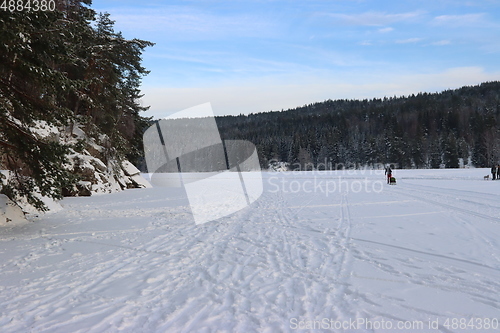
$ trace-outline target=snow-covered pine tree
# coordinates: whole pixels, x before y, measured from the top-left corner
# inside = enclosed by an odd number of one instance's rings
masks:
[[[66,42],[69,38],[62,23],[64,19],[62,12],[12,12],[1,11],[0,16],[0,147],[2,168],[10,170],[12,175],[1,191],[12,199],[25,197],[30,204],[42,210],[46,207],[33,193],[38,192],[49,197],[60,198],[62,194],[62,188],[72,182],[72,176],[62,168],[67,148],[59,143],[40,140],[30,129],[34,122],[42,120],[48,123],[58,126],[65,124],[71,117],[69,110],[64,106],[65,92],[70,90],[77,84],[56,68],[58,63],[71,57],[71,49]]]
[[[91,135],[98,136],[103,133],[110,139],[108,155],[125,156],[135,161],[140,154],[143,130],[148,124],[148,119],[140,116],[140,112],[148,110],[137,102],[141,95],[140,91],[141,77],[150,73],[141,64],[141,54],[146,47],[154,45],[150,42],[137,39],[127,40],[119,32],[115,32],[113,28],[114,22],[109,17],[108,13],[98,15],[96,25],[91,39],[87,41],[88,45],[82,50],[86,65],[76,69],[74,78],[84,83],[74,96],[71,106],[79,120],[86,125],[86,132]]]
[[[140,79],[148,73],[141,65],[141,52],[153,43],[136,39],[127,40],[113,30],[113,23],[107,14],[101,14],[95,27],[91,24],[96,18],[96,14],[89,6],[91,1],[70,1],[58,2],[57,10],[42,12],[0,12],[0,169],[8,169],[11,175],[7,184],[3,185],[0,191],[14,201],[23,197],[32,205],[41,210],[47,209],[36,193],[57,199],[62,197],[63,189],[72,186],[78,179],[65,168],[66,156],[71,147],[53,139],[41,138],[31,129],[40,122],[61,128],[77,123],[84,126],[94,138],[107,137],[107,149],[106,156],[118,159],[137,156],[143,128],[147,125],[147,120],[138,114],[145,109],[138,104]]]

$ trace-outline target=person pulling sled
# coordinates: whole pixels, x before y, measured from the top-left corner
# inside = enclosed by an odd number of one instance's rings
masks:
[[[385,170],[385,173],[387,177],[387,184],[394,185],[396,184],[396,180],[392,175],[392,170],[390,166],[388,165]]]

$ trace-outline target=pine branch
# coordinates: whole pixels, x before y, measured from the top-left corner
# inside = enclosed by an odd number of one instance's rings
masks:
[[[13,145],[3,141],[0,141],[0,145],[4,147],[9,148],[14,150],[18,148],[17,147]]]

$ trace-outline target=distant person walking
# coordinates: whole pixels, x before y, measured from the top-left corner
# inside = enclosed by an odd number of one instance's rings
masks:
[[[392,175],[392,170],[389,165],[385,168],[385,173],[387,177],[387,184],[390,184],[390,182]]]
[[[498,167],[494,166],[491,168],[492,180],[495,180],[496,178],[497,168]]]
[[[499,180],[500,178],[500,165],[497,166],[496,175],[496,179]]]

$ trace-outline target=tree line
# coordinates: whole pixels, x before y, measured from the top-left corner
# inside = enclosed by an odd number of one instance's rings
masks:
[[[485,167],[500,163],[500,82],[487,82],[476,86],[469,86],[437,93],[421,93],[408,96],[359,100],[329,100],[279,112],[271,112],[234,116],[224,116],[215,118],[223,139],[234,139],[249,140],[257,146],[262,167],[267,168],[270,161],[288,162],[293,169],[321,169],[347,165],[354,166],[393,163],[402,168],[458,168],[461,162],[479,167]]]
[[[47,124],[69,129],[77,123],[84,128],[85,132],[106,148],[102,159],[128,158],[133,161],[142,155],[142,134],[148,120],[139,114],[146,109],[139,104],[141,78],[149,72],[141,64],[141,52],[154,43],[138,39],[127,40],[113,28],[114,23],[107,14],[98,14],[90,7],[91,1],[64,0],[56,2],[56,10],[36,11],[0,11],[0,169],[10,170],[12,175],[6,185],[2,186],[0,192],[15,200],[20,197],[25,197],[29,203],[40,209],[45,209],[43,204],[34,192],[54,198],[61,198],[64,190],[79,180],[64,167],[68,152],[82,150],[85,146],[84,142],[79,145],[69,145],[59,140],[43,140],[31,130],[36,122],[43,121]]]

